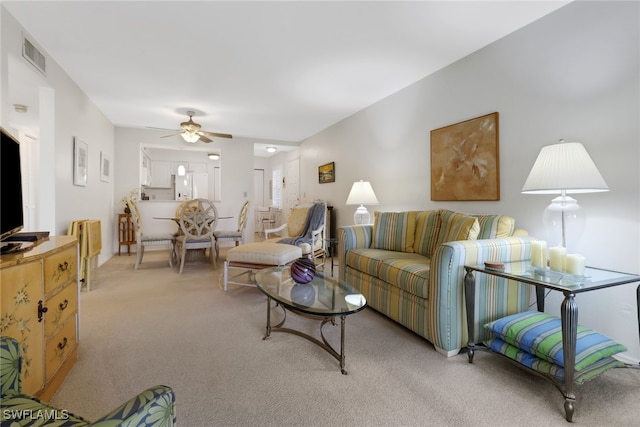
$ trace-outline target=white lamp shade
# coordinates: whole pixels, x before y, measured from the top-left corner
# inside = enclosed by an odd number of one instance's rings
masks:
[[[200,137],[199,134],[195,133],[183,132],[181,134],[183,138],[186,142],[194,143],[198,141]]]
[[[561,142],[553,145],[544,146],[540,152],[522,189],[522,193],[531,194],[559,194],[563,192],[568,193],[584,193],[610,191],[608,187],[593,161],[582,144],[577,142]]]
[[[361,180],[354,183],[348,196],[346,203],[346,205],[376,205],[379,203],[377,198],[370,183],[370,182]]]

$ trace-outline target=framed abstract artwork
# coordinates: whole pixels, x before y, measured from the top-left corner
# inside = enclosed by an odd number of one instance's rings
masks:
[[[101,152],[100,165],[100,180],[106,182],[110,182],[111,178],[112,161],[111,157]]]
[[[86,186],[88,179],[88,145],[78,137],[74,137],[74,141],[73,180],[73,184],[79,186]]]
[[[440,128],[431,131],[431,201],[500,201],[499,156],[498,144],[499,140],[499,116],[498,111],[490,114]]]
[[[324,165],[319,166],[318,170],[319,176],[319,183],[326,183],[335,182],[335,162],[331,162]]]

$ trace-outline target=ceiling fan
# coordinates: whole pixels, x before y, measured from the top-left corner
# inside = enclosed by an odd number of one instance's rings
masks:
[[[208,137],[232,138],[232,135],[228,134],[218,133],[201,130],[201,125],[193,121],[192,118],[196,113],[192,111],[187,111],[187,115],[189,116],[189,120],[180,124],[182,131],[180,134],[186,142],[194,143],[199,140],[206,143],[209,143],[213,141]],[[177,134],[170,134],[162,137],[169,137]]]

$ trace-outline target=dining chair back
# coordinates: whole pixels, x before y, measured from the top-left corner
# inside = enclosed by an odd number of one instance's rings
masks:
[[[136,201],[130,198],[126,198],[126,203],[131,212],[136,236],[136,261],[134,266],[134,270],[137,270],[143,259],[145,247],[150,246],[155,246],[168,245],[170,250],[169,257],[169,265],[173,267],[174,249],[174,236],[170,234],[144,234],[142,221],[139,209]]]
[[[219,242],[222,240],[231,240],[235,241],[235,247],[244,242],[244,232],[246,227],[248,216],[250,202],[246,199],[241,208],[238,217],[237,230],[215,230],[214,233],[216,257],[216,260],[219,259]]]
[[[215,266],[215,258],[213,254],[215,248],[214,237],[213,233],[217,225],[218,215],[216,207],[210,200],[204,199],[195,199],[182,206],[179,218],[180,227],[182,234],[175,237],[176,250],[180,260],[180,265],[179,272],[182,273],[184,266],[187,250],[196,249],[209,249],[209,254],[210,262]]]

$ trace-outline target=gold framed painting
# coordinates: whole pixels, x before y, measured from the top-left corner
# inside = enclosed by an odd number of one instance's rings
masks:
[[[331,162],[320,166],[318,168],[319,183],[328,183],[335,182],[335,163]]]
[[[499,115],[497,111],[486,115],[437,129],[431,131],[431,201],[495,201],[500,200],[499,175]]]

